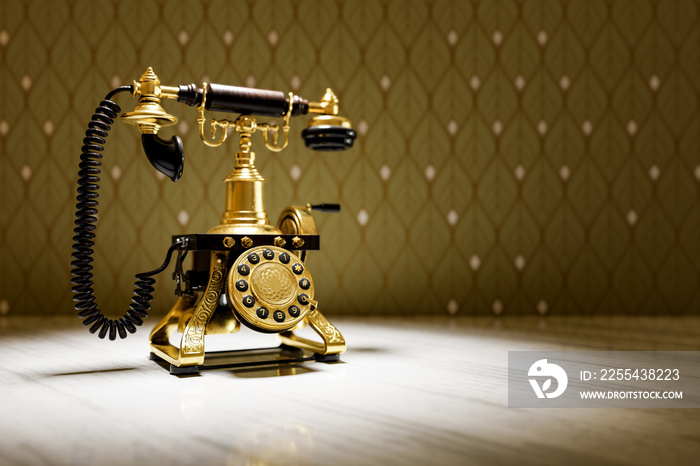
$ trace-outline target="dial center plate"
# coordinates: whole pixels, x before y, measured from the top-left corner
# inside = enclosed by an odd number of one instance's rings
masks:
[[[292,273],[284,266],[275,262],[269,262],[258,265],[254,270],[251,282],[254,293],[258,296],[260,300],[275,306],[282,306],[293,300],[296,295],[295,279]]]

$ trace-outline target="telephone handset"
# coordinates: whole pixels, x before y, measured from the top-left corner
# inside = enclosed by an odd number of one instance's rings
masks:
[[[75,308],[90,332],[114,340],[135,332],[148,315],[155,281],[153,276],[165,270],[174,255],[176,263],[174,275],[178,300],[169,313],[150,333],[151,358],[169,363],[171,373],[188,373],[211,367],[236,367],[235,363],[205,362],[205,356],[222,359],[204,351],[204,335],[239,331],[241,323],[257,331],[279,334],[283,350],[305,352],[306,356],[293,356],[292,361],[310,360],[335,361],[345,349],[345,341],[339,331],[323,317],[314,298],[314,283],[305,261],[307,251],[319,249],[320,242],[311,211],[337,212],[341,208],[336,204],[290,206],[284,209],[275,227],[270,223],[264,205],[263,178],[255,167],[255,154],[251,149],[253,133],[261,132],[265,146],[275,153],[287,148],[291,117],[314,114],[301,134],[306,146],[318,151],[339,151],[352,147],[356,134],[349,120],[338,115],[338,99],[329,88],[319,102],[312,102],[290,93],[217,84],[164,86],[149,67],[139,80],[111,91],[95,110],[83,141],[79,175],[72,268]],[[128,311],[121,319],[111,320],[103,315],[96,304],[93,287],[92,260],[95,235],[100,161],[108,133],[121,110],[111,98],[126,91],[139,100],[136,109],[121,115],[122,121],[136,126],[141,134],[143,149],[150,163],[173,181],[179,181],[184,169],[184,146],[178,135],[166,140],[157,134],[163,127],[174,125],[178,118],[165,112],[161,100],[174,100],[197,108],[199,134],[206,146],[215,147],[226,142],[229,126],[239,134],[239,149],[235,154],[235,166],[226,178],[225,210],[219,223],[205,233],[174,236],[163,264],[155,270],[136,275],[134,295]],[[240,114],[235,120],[209,119],[207,135],[205,111],[220,111]],[[308,324],[321,337],[321,342],[296,336],[293,331]],[[258,122],[254,116],[282,117],[284,126]],[[190,252],[193,259],[191,269],[185,271],[184,260]],[[175,332],[182,333],[179,346],[170,343]]]

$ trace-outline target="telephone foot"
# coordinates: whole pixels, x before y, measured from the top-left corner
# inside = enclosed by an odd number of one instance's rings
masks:
[[[315,353],[314,358],[316,362],[328,363],[339,362],[340,360],[340,355],[339,353],[333,354],[328,354],[324,355]]]

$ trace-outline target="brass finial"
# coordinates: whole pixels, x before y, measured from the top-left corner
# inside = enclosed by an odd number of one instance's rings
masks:
[[[331,88],[327,88],[324,94],[319,102],[309,102],[309,113],[329,115],[337,115],[339,111],[339,101],[337,97]]]
[[[122,120],[128,124],[136,125],[142,134],[157,134],[161,127],[173,125],[177,123],[177,117],[167,113],[160,105],[162,90],[159,79],[150,66],[140,78],[138,84],[135,80],[132,84],[133,88],[133,95],[139,97],[139,105],[131,112],[126,113],[121,116]]]

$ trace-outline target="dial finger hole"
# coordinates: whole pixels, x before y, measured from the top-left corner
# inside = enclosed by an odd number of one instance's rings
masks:
[[[241,279],[236,282],[236,289],[239,291],[243,292],[247,291],[248,287],[248,285],[246,281]]]
[[[242,300],[243,305],[249,308],[252,308],[255,304],[255,298],[251,295],[247,295],[243,297]]]
[[[309,298],[307,294],[303,293],[302,293],[298,295],[297,299],[300,305],[305,305],[309,304]]]

